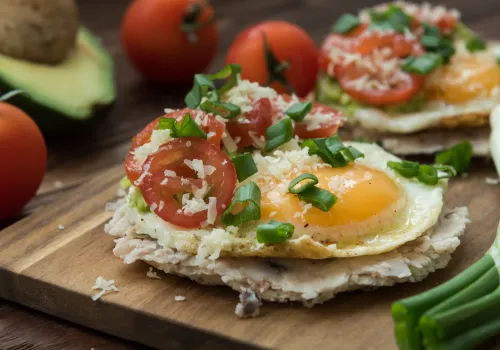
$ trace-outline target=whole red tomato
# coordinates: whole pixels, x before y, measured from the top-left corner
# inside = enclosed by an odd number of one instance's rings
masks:
[[[21,110],[4,102],[0,102],[0,160],[3,168],[0,174],[0,220],[13,216],[19,212],[35,194],[44,176],[47,163],[47,151],[44,139],[37,125]]]
[[[238,35],[227,52],[225,63],[239,63],[242,68],[242,78],[257,82],[262,85],[266,85],[271,82],[270,86],[280,93],[290,93],[292,88],[297,95],[304,97],[314,88],[318,71],[318,51],[313,41],[305,31],[296,25],[283,21],[266,21],[246,29]]]
[[[155,82],[167,84],[181,84],[191,82],[194,74],[199,73],[206,69],[216,54],[218,42],[218,34],[214,19],[214,10],[205,0],[135,0],[128,9],[122,23],[121,33],[123,46],[135,68],[147,79]]]

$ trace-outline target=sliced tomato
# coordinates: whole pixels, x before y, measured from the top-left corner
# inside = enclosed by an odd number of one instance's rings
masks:
[[[241,123],[239,120],[231,120],[225,125],[232,138],[238,140],[238,149],[242,149],[254,145],[254,139],[251,135],[258,138],[265,135],[266,130],[272,123],[273,107],[271,101],[267,98],[261,98],[253,102],[251,111],[244,114],[244,118],[250,122]]]
[[[424,50],[420,43],[415,39],[409,39],[400,33],[390,32],[383,32],[375,31],[368,34],[358,36],[352,46],[354,52],[363,55],[369,55],[376,49],[380,50],[386,48],[390,48],[391,54],[388,58],[398,57],[401,58],[407,57],[411,55],[417,56],[423,54]]]
[[[146,174],[140,186],[144,199],[156,214],[164,220],[172,224],[186,228],[198,228],[207,220],[208,210],[191,213],[185,211],[182,204],[176,199],[187,193],[191,193],[202,187],[203,181],[210,185],[208,197],[216,197],[216,204],[217,214],[221,214],[223,210],[229,206],[235,189],[237,180],[236,171],[232,162],[220,148],[205,140],[194,137],[186,137],[173,140],[161,146],[158,151],[148,157],[145,163]],[[203,179],[197,178],[196,173],[183,162],[191,159],[200,159],[205,166],[209,165],[216,168],[212,174],[206,173]],[[177,176],[165,176],[165,169],[175,172]]]
[[[221,141],[224,130],[224,125],[216,119],[216,117],[203,111],[184,108],[185,109],[170,112],[163,117],[174,118],[179,121],[183,120],[184,116],[188,113],[195,119],[197,115],[201,127],[207,134],[207,140],[215,145],[220,146]],[[134,182],[139,178],[142,172],[142,166],[134,160],[134,153],[135,149],[149,142],[153,131],[157,129],[160,117],[151,122],[132,139],[132,144],[129,152],[125,160],[125,170],[130,181]]]
[[[337,131],[345,122],[345,117],[343,113],[336,109],[319,103],[313,103],[311,111],[306,117],[304,121],[295,123],[295,133],[300,139],[319,138],[328,137],[334,135]],[[320,123],[320,128],[311,128],[311,118],[315,114],[329,115],[329,120]],[[291,96],[287,94],[282,94],[281,97],[285,103],[290,103],[291,99]],[[278,109],[281,108],[275,105],[276,113],[284,113],[284,111]],[[306,99],[299,99],[302,103]]]
[[[338,78],[340,84],[345,92],[354,99],[361,102],[373,105],[396,105],[409,100],[423,88],[424,84],[424,77],[416,74],[411,74],[401,70],[397,71],[396,84],[387,89],[357,88],[352,82],[358,79],[366,73],[354,66],[350,66],[352,67],[344,69],[342,74]]]

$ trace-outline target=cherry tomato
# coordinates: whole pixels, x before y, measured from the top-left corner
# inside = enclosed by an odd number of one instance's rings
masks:
[[[334,108],[318,103],[313,103],[311,111],[306,117],[304,121],[295,123],[295,134],[302,139],[330,137],[336,133],[339,127],[343,125],[345,121],[345,117],[342,112]],[[311,117],[318,113],[324,115],[328,115],[330,119],[319,124],[322,127],[315,129],[311,129]],[[281,97],[287,104],[291,101],[290,95],[283,94]],[[285,111],[276,111],[282,113]]]
[[[225,63],[239,63],[242,68],[242,78],[257,82],[261,85],[266,85],[272,76],[270,71],[274,74],[281,74],[295,91],[298,96],[305,96],[314,88],[318,69],[318,51],[313,41],[305,31],[296,25],[283,21],[266,21],[246,29],[238,35],[227,52]],[[280,64],[268,68],[265,51],[265,39],[273,55]],[[281,93],[290,92],[284,84],[274,79],[270,86]]]
[[[198,115],[198,119],[201,120],[200,126],[207,134],[207,140],[215,145],[220,147],[223,131],[224,133],[224,125],[218,121],[213,115],[198,110],[186,109],[170,112],[164,117],[174,118],[181,122],[188,112],[193,118]],[[125,169],[129,180],[133,182],[137,180],[142,173],[142,166],[135,161],[134,154],[135,149],[149,142],[153,131],[157,129],[160,117],[151,122],[132,139],[132,144],[129,152],[125,160]]]
[[[262,98],[257,100],[253,101],[252,109],[253,110],[244,114],[244,118],[250,122],[248,123],[241,123],[236,120],[229,121],[226,125],[228,131],[232,138],[240,138],[237,144],[239,150],[240,150],[246,147],[254,145],[254,140],[250,134],[251,133],[257,138],[264,136],[267,128],[272,125],[273,107],[270,100],[267,98]]]
[[[181,84],[191,82],[194,74],[199,73],[206,69],[215,56],[218,44],[218,34],[214,19],[214,11],[207,1],[201,0],[135,0],[128,9],[123,20],[121,30],[122,43],[129,58],[135,67],[145,78],[154,82],[169,84]]]
[[[193,137],[175,139],[161,146],[158,151],[148,157],[145,164],[149,165],[148,174],[143,180],[140,186],[145,200],[157,215],[169,223],[186,228],[198,228],[207,220],[208,210],[192,213],[182,210],[183,206],[176,198],[186,193],[193,193],[196,188],[202,188],[202,181],[206,181],[211,187],[209,197],[216,197],[216,206],[218,215],[230,204],[236,185],[237,180],[236,171],[231,161],[221,149],[205,140]],[[206,173],[204,179],[197,179],[194,171],[185,164],[183,160],[193,160],[200,159],[205,166],[209,165],[216,168],[212,174]],[[164,170],[175,171],[176,177],[165,176]]]
[[[4,102],[0,102],[0,158],[2,162],[2,169],[0,176],[0,220],[5,219],[19,213],[35,194],[44,176],[47,163],[47,149],[41,132],[32,119],[21,110]]]
[[[450,13],[445,13],[439,17],[435,18],[431,21],[428,20],[428,18],[423,18],[422,15],[417,13],[412,19],[411,26],[413,31],[420,27],[422,22],[429,23],[433,25],[438,27],[442,33],[446,34],[450,34],[455,28],[457,23],[457,17]]]

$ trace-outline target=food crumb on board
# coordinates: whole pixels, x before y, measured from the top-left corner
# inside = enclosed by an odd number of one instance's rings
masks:
[[[64,230],[65,228],[65,226],[61,224],[58,225],[58,230]]]
[[[485,180],[486,184],[491,185],[498,185],[500,182],[500,178],[493,178],[487,177]]]
[[[240,302],[236,305],[235,312],[236,315],[241,318],[255,317],[259,315],[260,311],[260,307],[262,304],[258,298],[253,290],[249,289],[245,289],[240,292],[239,298]]]
[[[151,267],[149,267],[149,269],[147,273],[146,272],[146,276],[152,279],[160,279],[162,278],[158,276],[157,272],[153,271],[153,268]]]
[[[186,297],[181,295],[177,295],[176,297],[175,295],[175,301],[185,301],[186,299]]]
[[[64,185],[64,183],[62,181],[58,180],[57,180],[53,182],[53,186],[57,189],[59,189],[63,187]]]
[[[93,290],[100,289],[102,290],[97,294],[91,297],[95,301],[99,299],[99,298],[107,292],[110,291],[118,292],[120,290],[115,286],[114,285],[115,280],[105,280],[103,277],[99,276],[96,280],[95,284],[92,288]]]

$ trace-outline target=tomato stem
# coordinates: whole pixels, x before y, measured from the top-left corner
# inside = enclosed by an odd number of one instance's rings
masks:
[[[264,51],[265,59],[266,57],[267,68],[269,76],[267,81],[265,85],[268,86],[274,81],[276,81],[284,85],[287,90],[292,94],[296,92],[284,76],[284,72],[288,69],[290,65],[288,61],[284,61],[280,62],[273,53],[271,49],[268,41],[266,36],[264,32],[262,32]]]
[[[206,3],[201,4],[197,3],[188,6],[186,9],[181,26],[181,31],[186,33],[188,40],[193,44],[198,44],[198,37],[196,31],[212,23],[214,19],[213,16],[206,20],[202,22],[198,22],[202,13],[204,8],[207,6]]]

